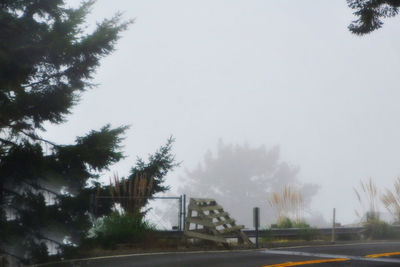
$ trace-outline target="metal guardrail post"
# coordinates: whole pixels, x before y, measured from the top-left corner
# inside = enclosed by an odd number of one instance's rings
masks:
[[[179,207],[178,222],[178,228],[181,232],[183,228],[182,227],[182,194],[179,198]]]
[[[259,246],[259,233],[260,215],[259,207],[254,207],[253,210],[253,223],[255,228],[256,238],[255,236],[256,247],[258,250]]]
[[[186,222],[186,196],[184,193],[183,198],[183,228],[182,230],[186,229],[185,228]]]
[[[335,243],[335,229],[336,225],[335,220],[336,211],[334,207],[333,209],[333,214],[332,227],[332,231],[331,242],[334,243]]]

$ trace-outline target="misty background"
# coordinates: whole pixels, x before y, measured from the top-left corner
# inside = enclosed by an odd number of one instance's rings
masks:
[[[171,134],[177,139],[173,149],[182,166],[167,176],[166,183],[172,189],[165,195],[175,195],[180,193],[191,173],[196,172],[208,154],[218,155],[219,143],[256,148],[264,145],[267,152],[279,146],[279,161],[287,163],[289,167],[297,170],[295,178],[299,183],[319,186],[310,199],[309,209],[320,214],[329,222],[333,207],[337,208],[337,220],[343,224],[357,221],[354,211],[357,206],[353,190],[360,180],[371,178],[381,188],[390,187],[400,174],[399,156],[400,146],[400,93],[398,82],[400,66],[399,37],[400,18],[386,20],[383,28],[363,37],[354,36],[346,28],[354,18],[345,1],[263,1],[221,1],[195,1],[187,0],[175,1],[97,0],[87,24],[93,24],[122,10],[126,19],[134,18],[135,22],[123,35],[114,54],[103,60],[94,81],[100,86],[85,93],[66,123],[58,126],[46,125],[46,138],[61,143],[72,142],[76,137],[110,122],[113,126],[132,125],[123,144],[127,157],[102,176],[102,181],[107,182],[113,171],[125,176],[138,156],[145,157],[164,143]],[[269,216],[267,198],[258,193],[262,216]],[[68,0],[74,7],[80,1]]]

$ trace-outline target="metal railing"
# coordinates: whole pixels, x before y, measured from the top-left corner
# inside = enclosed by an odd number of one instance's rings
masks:
[[[315,235],[324,236],[329,236],[332,232],[332,228],[273,228],[266,230],[259,230],[259,237],[264,237],[285,238],[294,237],[302,235],[305,232],[303,231],[308,229],[312,230]],[[335,227],[335,235],[343,237],[353,235],[361,234],[367,229],[363,227]],[[163,237],[170,238],[179,238],[183,237],[183,231],[161,231],[157,233]],[[256,231],[251,229],[246,229],[242,231],[249,237],[256,237]],[[392,226],[395,230],[400,232],[400,226]],[[234,237],[227,234],[223,237],[228,238]]]

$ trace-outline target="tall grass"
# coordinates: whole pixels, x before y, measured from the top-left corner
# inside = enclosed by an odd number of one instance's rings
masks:
[[[288,185],[285,185],[280,192],[273,192],[268,199],[269,205],[275,209],[278,219],[279,224],[286,219],[284,218],[289,218],[294,217],[295,222],[300,222],[304,215],[305,202],[302,193],[298,190],[295,189]]]
[[[374,220],[379,219],[379,193],[377,188],[374,182],[373,182],[371,178],[366,182],[360,181],[359,188],[353,188],[361,208],[361,212],[355,209],[355,213],[359,218],[363,219],[364,214],[366,222]]]
[[[93,247],[98,245],[105,248],[110,248],[119,243],[136,243],[141,242],[148,238],[155,229],[155,227],[144,220],[144,213],[142,209],[146,204],[151,195],[154,180],[153,177],[147,177],[145,174],[137,175],[132,179],[120,178],[116,172],[110,180],[110,195],[114,206],[118,204],[123,208],[123,212],[115,212],[107,216],[97,219],[93,227],[89,232],[86,241],[86,246]]]
[[[137,175],[132,179],[119,178],[118,174],[115,173],[112,180],[110,177],[110,194],[114,203],[115,204],[119,203],[123,207],[125,212],[132,214],[139,214],[142,208],[146,205],[147,201],[151,195],[154,180],[153,177],[148,177],[144,174]]]
[[[388,223],[381,220],[379,216],[379,203],[382,202],[392,215],[399,218],[400,210],[400,180],[398,179],[395,183],[395,187],[394,192],[387,190],[385,194],[380,195],[376,186],[370,178],[367,182],[361,182],[358,190],[354,188],[355,193],[362,209],[362,214],[356,210],[356,215],[362,219],[362,223],[365,228],[364,235],[370,239],[395,238],[397,235],[392,227]]]
[[[395,223],[400,223],[400,178],[397,178],[396,182],[395,180],[393,191],[386,189],[386,192],[382,195],[381,199],[383,204],[388,211],[392,216],[394,220]]]

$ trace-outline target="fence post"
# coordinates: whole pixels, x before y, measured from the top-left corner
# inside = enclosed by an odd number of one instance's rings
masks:
[[[332,228],[332,233],[331,242],[334,243],[335,243],[335,229],[336,225],[335,220],[335,214],[336,216],[335,208],[333,208],[333,213]]]

